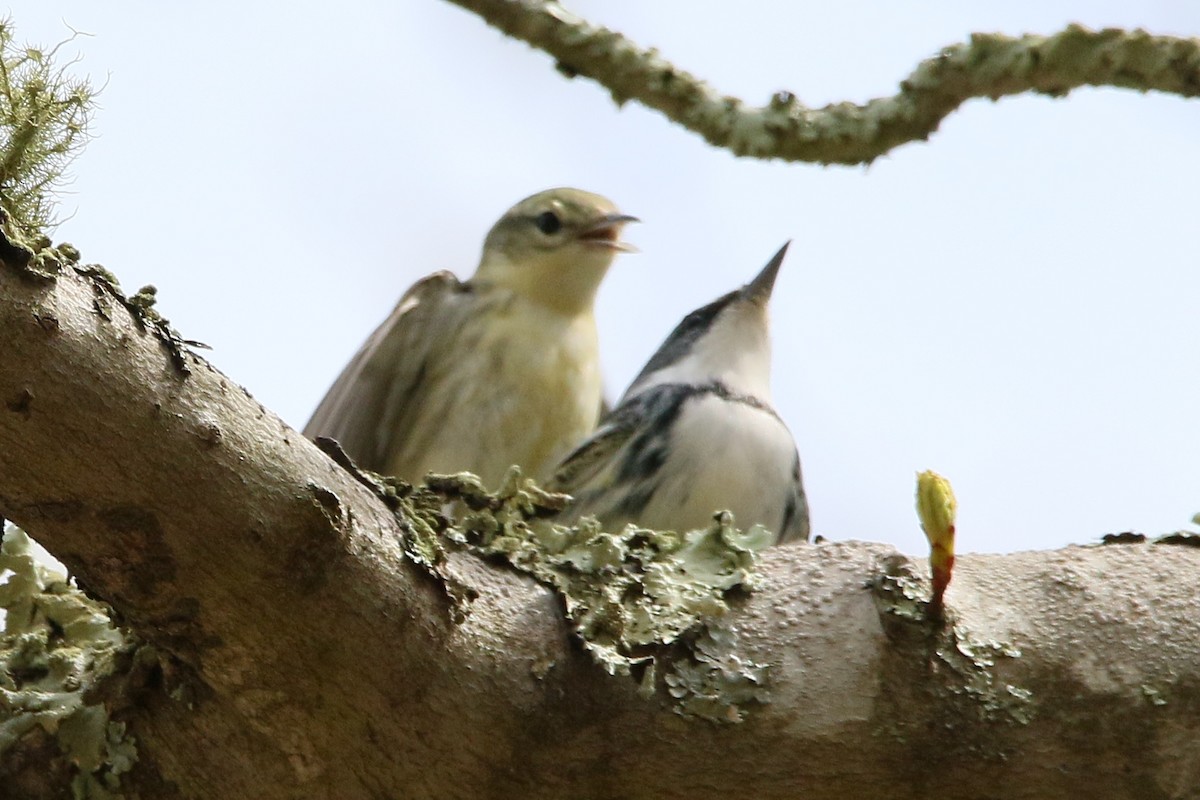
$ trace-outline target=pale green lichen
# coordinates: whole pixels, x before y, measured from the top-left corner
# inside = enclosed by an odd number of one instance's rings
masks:
[[[0,607],[6,612],[4,632],[0,639],[0,754],[37,726],[53,735],[76,769],[71,789],[76,798],[118,798],[120,775],[128,771],[136,759],[136,743],[121,724],[110,720],[104,704],[89,704],[84,696],[114,670],[114,661],[129,645],[123,633],[112,625],[105,607],[73,587],[63,573],[38,563],[32,543],[20,529],[8,526],[0,548],[0,574],[8,577],[0,586]]]
[[[736,629],[713,624],[727,614],[732,595],[755,588],[757,553],[772,543],[771,534],[760,526],[739,532],[728,513],[717,515],[710,528],[682,533],[646,530],[631,525],[618,532],[603,531],[589,518],[572,528],[552,523],[551,516],[566,505],[567,497],[544,491],[513,469],[496,494],[486,492],[473,475],[433,476],[428,486],[437,493],[468,508],[450,534],[482,555],[501,558],[559,592],[574,632],[593,659],[610,674],[637,676],[648,693],[654,690],[660,674],[678,713],[724,722],[742,721],[747,702],[765,702],[766,667],[737,656]]]
[[[401,545],[406,556],[436,582],[448,599],[453,620],[460,623],[466,618],[470,604],[477,596],[477,592],[445,571],[446,552],[442,538],[448,529],[449,521],[443,512],[444,496],[427,487],[418,488],[398,478],[383,475],[358,467],[335,440],[318,436],[314,443],[334,461],[371,492],[393,512],[401,533]],[[336,503],[341,504],[329,490],[319,489],[331,495]]]
[[[769,702],[767,688],[769,666],[754,663],[738,655],[737,630],[731,626],[724,627],[718,623],[709,623],[695,640],[689,658],[675,660],[665,678],[670,695],[678,700],[678,710],[685,715],[700,717],[715,721],[737,723],[745,720],[747,704],[764,704]]]
[[[12,232],[11,226],[0,226],[3,234],[0,238],[0,255],[6,262],[18,267],[24,276],[35,280],[54,281],[66,267],[77,265],[80,257],[78,250],[66,242],[54,247],[48,237],[40,235],[25,239]]]
[[[989,720],[1005,719],[1021,724],[1030,722],[1036,712],[1033,694],[1029,689],[1000,681],[995,667],[999,660],[1021,658],[1021,651],[1009,643],[975,637],[965,626],[944,619],[930,612],[928,583],[914,573],[907,559],[897,558],[888,561],[873,586],[876,606],[891,637],[925,642],[929,654],[958,678],[946,683],[952,694],[969,699],[981,718]]]
[[[1168,702],[1162,691],[1154,687],[1144,683],[1141,688],[1143,695],[1151,705],[1158,706],[1166,706]]]

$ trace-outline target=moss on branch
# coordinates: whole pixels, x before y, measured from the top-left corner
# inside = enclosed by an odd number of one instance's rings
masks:
[[[12,238],[28,239],[42,234],[55,224],[55,192],[61,187],[69,164],[88,141],[88,128],[95,106],[95,92],[87,80],[71,76],[68,71],[74,62],[61,65],[55,63],[64,42],[48,50],[28,45],[17,45],[12,22],[4,18],[0,23],[0,202],[5,213],[5,227]]]

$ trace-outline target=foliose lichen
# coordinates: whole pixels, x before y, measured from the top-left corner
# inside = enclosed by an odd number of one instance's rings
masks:
[[[436,582],[448,600],[452,619],[457,623],[464,621],[470,609],[470,604],[477,596],[476,590],[453,577],[444,567],[446,556],[443,536],[451,523],[444,512],[445,497],[427,486],[415,487],[403,480],[359,468],[335,440],[325,437],[317,437],[314,444],[370,491],[393,512],[402,533],[401,544],[406,556]]]
[[[105,606],[85,596],[60,572],[37,563],[32,544],[22,530],[10,525],[3,533],[0,556],[0,606],[6,613],[0,644],[0,754],[37,726],[53,736],[76,769],[71,786],[74,798],[119,798],[120,776],[131,769],[137,757],[136,741],[126,731],[123,723],[111,720],[105,705],[88,697],[99,682],[114,671],[114,661],[131,646],[121,631],[112,625]]]
[[[631,525],[619,532],[603,531],[595,521],[586,518],[574,528],[553,523],[553,517],[570,499],[541,489],[515,469],[508,473],[499,491],[489,494],[472,474],[430,477],[428,489],[466,508],[448,535],[484,557],[499,558],[557,591],[569,622],[586,652],[609,674],[634,676],[648,695],[658,686],[659,676],[678,713],[723,722],[740,722],[747,703],[766,702],[767,667],[738,656],[736,627],[722,622],[735,595],[755,589],[757,554],[774,540],[761,525],[740,532],[729,512],[718,514],[709,528],[682,533],[650,530]]]
[[[1021,724],[1031,721],[1036,711],[1033,694],[1029,689],[1004,682],[997,676],[996,665],[1001,658],[1015,659],[1021,656],[1020,650],[1008,643],[976,637],[964,626],[956,622],[951,611],[942,616],[930,608],[928,581],[916,575],[906,557],[897,557],[885,563],[872,588],[877,608],[889,637],[924,640],[930,657],[957,677],[957,681],[947,683],[952,693],[969,700],[981,717],[990,720],[1004,719]]]

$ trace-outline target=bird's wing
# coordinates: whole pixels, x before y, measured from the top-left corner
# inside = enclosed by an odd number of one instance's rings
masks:
[[[607,416],[592,435],[567,456],[556,470],[548,487],[553,491],[576,494],[586,487],[591,488],[611,481],[614,476],[604,474],[615,468],[618,455],[637,430],[638,415],[626,406],[621,406]]]
[[[440,271],[420,280],[406,292],[389,316],[371,335],[342,372],[319,405],[302,433],[308,437],[326,436],[336,439],[347,453],[362,467],[376,471],[384,471],[398,435],[403,435],[407,414],[418,405],[429,360],[436,357],[470,311],[472,287],[447,271]]]

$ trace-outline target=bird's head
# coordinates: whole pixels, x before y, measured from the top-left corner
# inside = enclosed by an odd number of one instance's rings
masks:
[[[665,340],[626,392],[622,402],[652,387],[669,383],[701,385],[718,381],[731,391],[770,401],[770,354],[768,305],[778,271],[790,243],[785,244],[755,278],[745,285],[688,314]]]
[[[573,314],[590,309],[601,281],[616,254],[633,248],[619,240],[624,224],[638,220],[620,212],[612,202],[596,194],[572,188],[558,188],[541,192],[524,199],[508,211],[492,228],[485,239],[481,261],[475,276],[477,280],[502,286],[554,309]]]

